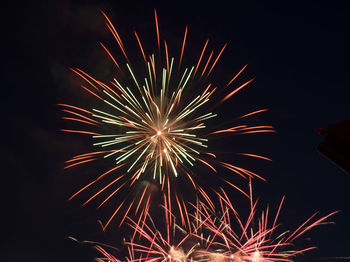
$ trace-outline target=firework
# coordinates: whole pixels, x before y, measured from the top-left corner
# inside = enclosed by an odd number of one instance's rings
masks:
[[[106,250],[102,245],[95,245],[95,247],[103,256],[103,258],[97,258],[97,261],[103,261],[107,259],[114,262],[121,261],[162,261],[175,262],[195,261],[193,256],[200,244],[194,237],[198,228],[194,228],[192,232],[188,232],[176,223],[174,215],[169,213],[169,210],[165,210],[168,214],[173,223],[160,223],[161,227],[157,227],[156,225],[158,221],[153,220],[150,215],[141,223],[134,221],[130,218],[127,218],[127,224],[133,229],[134,233],[130,239],[124,243],[128,251],[126,256],[121,260],[116,258],[108,252]],[[120,252],[118,254],[120,257]]]
[[[181,217],[182,224],[190,224],[185,203],[176,186],[186,184],[214,210],[214,205],[208,194],[199,181],[199,172],[201,181],[205,175],[217,175],[217,166],[221,166],[243,177],[261,177],[257,174],[231,163],[227,163],[216,159],[216,155],[208,149],[208,137],[223,135],[274,132],[272,126],[261,126],[231,125],[222,129],[207,131],[206,123],[217,115],[208,109],[209,105],[216,106],[225,101],[249,84],[252,79],[232,89],[234,82],[247,66],[245,66],[221,88],[219,97],[216,93],[217,87],[207,80],[227,45],[225,44],[215,57],[213,50],[208,57],[208,40],[206,41],[197,61],[193,66],[183,67],[182,63],[188,31],[186,27],[178,60],[169,55],[167,41],[161,43],[156,10],[154,14],[155,19],[158,56],[152,54],[147,56],[138,34],[134,32],[145,66],[144,74],[140,77],[135,73],[121,38],[108,17],[104,14],[107,26],[117,42],[125,61],[125,66],[118,62],[106,46],[101,45],[113,62],[119,75],[128,75],[131,81],[116,79],[109,83],[103,83],[81,69],[75,68],[71,70],[85,82],[81,87],[97,100],[96,104],[101,106],[90,110],[67,104],[60,104],[67,115],[64,119],[76,122],[80,128],[72,129],[62,129],[63,131],[91,136],[96,150],[75,156],[67,162],[66,169],[100,159],[113,158],[116,163],[69,198],[71,199],[96,184],[100,189],[82,205],[87,204],[96,198],[100,198],[99,208],[117,194],[125,195],[104,227],[105,229],[118,212],[122,213],[120,225],[131,212],[144,220],[150,208],[151,199],[155,191],[160,191],[167,209],[172,210],[175,206]],[[218,176],[224,181],[244,193],[230,179]],[[239,118],[245,118],[266,111],[262,109],[244,115]],[[270,160],[258,155],[244,153],[242,155]]]
[[[190,216],[191,222],[191,230],[187,231],[175,222],[175,216],[168,212],[172,223],[158,223],[149,216],[141,224],[127,217],[128,225],[135,231],[129,241],[125,241],[128,253],[122,260],[116,258],[100,245],[94,247],[104,256],[97,261],[109,260],[113,262],[126,261],[152,261],[183,262],[189,261],[198,262],[259,262],[286,261],[293,262],[296,256],[316,248],[312,246],[299,249],[294,245],[295,240],[311,229],[325,222],[328,218],[337,212],[315,219],[316,213],[309,218],[294,230],[281,231],[278,219],[284,199],[283,198],[274,216],[269,219],[269,209],[264,210],[261,215],[257,215],[257,202],[250,202],[251,209],[247,219],[243,221],[223,191],[220,198],[221,216],[216,215],[204,203],[197,201]],[[336,259],[350,259],[345,257]]]
[[[321,224],[337,212],[334,212],[321,218],[315,219],[317,213],[314,214],[293,231],[280,231],[280,225],[277,223],[284,199],[283,197],[275,216],[271,219],[269,219],[270,212],[268,208],[259,215],[257,215],[257,202],[250,201],[250,214],[244,223],[236,211],[227,197],[224,193],[220,199],[222,217],[219,217],[215,215],[201,203],[196,207],[197,212],[196,216],[201,224],[209,233],[207,238],[200,237],[206,248],[197,252],[201,261],[225,261],[242,262],[295,261],[293,257],[316,248],[312,246],[300,249],[295,248],[293,242],[305,233],[316,226]]]
[[[198,246],[198,243],[191,243],[191,236],[194,234],[187,232],[175,223],[173,223],[173,227],[167,225],[165,236],[157,229],[152,221],[148,225],[147,223],[139,224],[133,221],[131,222],[136,234],[140,234],[141,238],[146,244],[138,244],[142,241],[135,241],[136,237],[129,242],[126,243],[130,248],[132,255],[137,252],[140,260],[145,261],[190,261],[191,257]]]

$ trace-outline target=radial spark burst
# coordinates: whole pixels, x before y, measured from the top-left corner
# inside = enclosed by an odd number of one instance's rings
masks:
[[[67,115],[64,119],[74,121],[77,126],[73,129],[61,129],[64,131],[92,136],[96,150],[75,156],[67,162],[67,168],[105,158],[115,158],[115,165],[107,170],[74,194],[71,199],[94,185],[98,185],[100,189],[87,200],[84,205],[98,197],[101,201],[99,208],[117,194],[127,195],[119,204],[105,226],[109,224],[118,212],[122,213],[120,225],[131,211],[144,219],[149,209],[152,195],[158,188],[164,198],[168,209],[176,208],[181,217],[182,224],[188,224],[187,211],[182,195],[177,193],[179,187],[188,184],[196,194],[203,199],[214,209],[214,205],[202,185],[205,176],[217,173],[217,166],[221,166],[243,177],[261,177],[257,174],[233,164],[217,160],[215,154],[208,149],[208,140],[210,136],[237,134],[274,132],[272,126],[250,126],[231,123],[223,129],[208,131],[205,123],[217,115],[209,110],[209,105],[213,108],[225,101],[249,84],[252,80],[232,88],[236,80],[246,67],[245,65],[224,87],[217,88],[207,80],[226,47],[226,43],[215,57],[213,51],[207,54],[208,41],[207,39],[194,66],[182,67],[182,61],[186,43],[187,31],[186,27],[178,59],[170,56],[166,40],[161,46],[156,10],[154,14],[156,27],[157,55],[146,55],[139,35],[134,32],[145,67],[143,76],[139,76],[135,73],[120,36],[108,17],[104,14],[107,26],[117,42],[125,61],[124,67],[101,42],[102,47],[116,66],[116,75],[129,75],[130,81],[118,77],[109,83],[103,83],[79,68],[71,69],[85,82],[80,86],[97,100],[96,107],[90,110],[67,104],[60,104]],[[217,177],[236,188],[229,175],[221,175]],[[246,114],[238,118],[245,118],[266,111],[266,109],[260,109]],[[242,155],[268,160],[270,159],[254,154],[242,153]]]
[[[209,237],[205,238],[202,236],[199,237],[206,247],[198,252],[201,261],[221,261],[244,262],[261,262],[284,261],[294,262],[295,256],[316,248],[313,246],[299,249],[294,246],[294,241],[308,231],[316,226],[321,224],[337,212],[334,212],[315,220],[316,212],[304,222],[295,230],[281,231],[280,226],[277,221],[281,210],[284,199],[283,197],[275,216],[269,219],[270,212],[268,208],[259,215],[257,213],[257,202],[250,202],[250,213],[246,221],[242,220],[226,195],[222,195],[220,199],[222,217],[219,217],[215,215],[201,203],[196,207],[197,211],[197,217],[203,227],[208,233]]]
[[[95,248],[104,256],[101,258],[97,258],[97,261],[103,261],[107,259],[113,262],[122,261],[136,261],[171,262],[179,262],[194,261],[194,255],[200,244],[197,237],[194,237],[200,227],[194,228],[189,232],[177,224],[175,217],[168,210],[164,213],[168,213],[169,217],[166,222],[159,223],[159,220],[154,221],[149,214],[141,224],[127,217],[127,224],[133,229],[134,233],[124,244],[127,249],[127,255],[123,258],[117,258],[108,252],[106,248],[101,245],[95,245]],[[121,251],[116,255],[120,257]]]
[[[128,252],[124,257],[118,251],[111,254],[111,246],[99,244],[93,246],[104,256],[96,260],[101,262],[107,259],[112,262],[132,262],[136,261],[171,262],[280,262],[293,262],[301,254],[316,248],[315,246],[298,248],[293,243],[305,233],[315,227],[324,223],[328,218],[337,212],[315,219],[316,213],[309,218],[294,230],[281,231],[278,219],[284,199],[283,198],[274,216],[269,218],[270,212],[268,208],[257,216],[257,202],[250,202],[251,209],[247,219],[243,221],[224,192],[220,196],[221,216],[217,216],[202,202],[198,201],[192,205],[194,208],[190,215],[191,229],[186,230],[176,223],[175,217],[167,210],[169,217],[166,221],[153,221],[150,215],[140,223],[129,218],[127,224],[132,228],[134,233],[124,244]],[[335,259],[350,259],[337,257]]]

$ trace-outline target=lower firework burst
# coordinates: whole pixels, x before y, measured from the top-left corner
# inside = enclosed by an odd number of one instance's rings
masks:
[[[280,226],[277,222],[284,199],[283,197],[275,216],[271,219],[269,216],[269,208],[261,213],[261,216],[257,215],[257,202],[250,201],[250,213],[247,219],[243,221],[231,203],[227,196],[223,194],[220,199],[222,217],[219,217],[209,212],[212,212],[202,204],[196,207],[197,212],[196,216],[198,221],[209,236],[205,238],[202,236],[197,235],[201,240],[206,248],[197,252],[199,261],[217,261],[248,262],[296,261],[295,256],[316,248],[313,246],[299,249],[293,244],[295,240],[314,227],[321,224],[337,212],[334,212],[315,220],[316,212],[293,231],[280,231]]]
[[[96,259],[99,261],[104,261],[107,259],[113,262],[126,261],[150,261],[159,262],[163,261],[172,262],[179,262],[194,261],[194,255],[200,244],[195,236],[200,227],[187,231],[179,225],[176,222],[175,216],[165,209],[165,213],[168,213],[169,218],[168,218],[166,223],[159,223],[159,220],[154,221],[149,214],[141,224],[127,217],[127,223],[133,230],[133,235],[124,242],[127,253],[123,259],[120,252],[117,252],[116,257],[106,250],[112,250],[110,246],[104,247],[101,243],[93,246],[104,256]]]
[[[112,247],[107,245],[93,243],[95,248],[104,256],[96,259],[101,262],[108,260],[112,262],[130,261],[179,262],[281,262],[300,261],[295,258],[301,254],[316,248],[313,246],[298,248],[294,244],[295,240],[311,229],[325,222],[328,218],[337,212],[315,219],[317,212],[294,230],[281,231],[278,219],[284,199],[280,203],[275,216],[269,218],[269,208],[257,216],[257,202],[251,202],[251,209],[247,219],[243,221],[224,192],[220,195],[221,217],[214,214],[204,203],[197,201],[190,215],[191,229],[186,230],[176,223],[175,216],[165,210],[169,217],[165,223],[158,220],[154,221],[149,214],[141,224],[127,217],[127,223],[133,230],[133,235],[124,242],[127,253],[123,258],[121,249],[111,255]]]
[[[189,225],[187,210],[181,193],[177,193],[176,183],[183,191],[183,184],[188,184],[197,195],[214,210],[214,205],[208,194],[199,181],[205,181],[204,176],[217,173],[217,166],[221,166],[243,177],[261,177],[255,173],[233,164],[217,160],[215,154],[208,149],[208,142],[211,136],[226,134],[238,134],[274,132],[272,126],[261,125],[257,126],[239,125],[230,124],[230,126],[218,130],[206,131],[206,121],[217,116],[207,108],[221,104],[249,84],[251,80],[230,89],[237,78],[245,70],[245,65],[220,91],[220,96],[216,95],[217,87],[207,80],[225,49],[226,43],[215,57],[213,50],[207,55],[208,40],[206,41],[197,61],[193,66],[183,68],[182,63],[187,37],[187,26],[181,45],[180,57],[176,59],[169,54],[166,40],[161,45],[157,15],[155,10],[155,18],[158,55],[146,55],[138,33],[134,32],[145,67],[143,77],[137,77],[120,36],[108,17],[104,14],[107,26],[117,42],[125,61],[125,66],[120,65],[109,50],[102,43],[101,45],[115,65],[119,74],[129,76],[130,81],[123,81],[117,77],[109,83],[101,82],[81,69],[75,68],[71,70],[85,82],[80,86],[97,100],[98,107],[89,110],[76,106],[65,104],[60,104],[67,115],[62,118],[73,121],[79,126],[73,129],[61,129],[64,131],[92,136],[93,144],[97,149],[90,152],[77,155],[67,162],[66,169],[103,158],[114,158],[115,164],[70,197],[71,199],[96,185],[100,188],[83,205],[97,198],[101,200],[99,207],[105,204],[114,196],[119,194],[125,197],[118,204],[104,228],[111,222],[118,212],[122,213],[120,225],[131,212],[144,220],[149,210],[152,196],[155,191],[160,191],[167,209],[171,210],[175,207],[180,215],[183,225]],[[217,176],[243,193],[232,181],[223,176]],[[266,111],[262,109],[244,115],[239,118],[245,118]],[[241,155],[269,160],[270,159],[258,155],[245,153]],[[210,100],[216,96],[214,103]]]

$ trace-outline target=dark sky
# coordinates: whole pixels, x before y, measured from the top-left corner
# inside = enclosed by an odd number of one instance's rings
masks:
[[[265,177],[267,182],[255,181],[256,194],[264,205],[278,206],[280,199],[286,194],[286,201],[280,221],[293,229],[317,210],[322,216],[336,209],[342,212],[331,219],[335,224],[320,227],[307,235],[320,249],[311,253],[313,258],[341,256],[350,256],[350,211],[349,196],[350,176],[338,168],[317,152],[317,145],[324,139],[315,132],[315,127],[325,127],[350,117],[348,74],[350,70],[349,8],[345,3],[329,1],[324,3],[310,1],[301,4],[278,1],[267,4],[262,1],[234,1],[229,5],[223,1],[200,2],[186,1],[166,1],[162,3],[126,1],[64,1],[14,2],[3,9],[2,23],[8,33],[4,40],[2,67],[4,74],[2,78],[5,142],[2,157],[4,161],[2,170],[3,200],[2,260],[7,261],[91,261],[93,253],[87,248],[82,247],[66,239],[69,235],[81,240],[118,241],[116,228],[102,234],[96,221],[106,215],[92,207],[80,208],[79,203],[65,201],[78,186],[75,172],[63,171],[63,162],[84,149],[86,140],[59,132],[64,123],[59,119],[61,115],[56,103],[80,101],[77,85],[68,69],[76,66],[93,70],[102,76],[110,74],[100,69],[106,59],[97,42],[101,41],[111,46],[115,43],[106,28],[100,9],[108,14],[126,41],[133,38],[132,31],[136,29],[152,46],[154,35],[153,8],[157,9],[161,33],[170,43],[178,44],[182,37],[185,26],[189,25],[188,41],[190,50],[201,48],[206,38],[210,38],[211,47],[218,50],[228,41],[228,46],[215,73],[220,82],[222,78],[228,79],[244,65],[248,64],[243,80],[255,77],[253,84],[235,97],[232,102],[220,110],[222,119],[263,108],[269,108],[268,112],[256,119],[260,123],[274,124],[277,133],[273,135],[262,135],[236,138],[228,144],[240,151],[263,154],[273,159],[273,163],[242,160]],[[301,261],[312,261],[310,257],[301,257]]]

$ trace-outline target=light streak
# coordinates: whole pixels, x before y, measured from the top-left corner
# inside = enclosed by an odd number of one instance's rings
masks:
[[[290,230],[282,231],[277,223],[278,217],[282,208],[283,198],[271,223],[269,217],[270,211],[268,207],[259,217],[257,210],[257,201],[251,202],[249,215],[244,222],[232,205],[226,194],[221,194],[221,216],[217,216],[211,212],[209,208],[202,204],[198,206],[191,204],[199,212],[196,216],[202,226],[202,230],[207,232],[208,237],[203,237],[203,235],[196,235],[201,241],[206,248],[197,252],[200,256],[200,261],[221,261],[244,262],[279,262],[286,261],[293,262],[296,256],[316,248],[315,246],[300,248],[295,247],[293,244],[295,240],[316,226],[325,222],[328,218],[338,212],[334,212],[315,220],[316,213],[310,217],[295,230]]]

